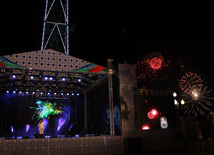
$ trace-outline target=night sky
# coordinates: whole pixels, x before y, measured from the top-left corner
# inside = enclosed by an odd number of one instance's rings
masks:
[[[117,63],[127,63],[134,64],[139,58],[144,56],[146,52],[154,50],[162,51],[163,56],[173,61],[182,61],[187,66],[197,72],[208,77],[208,81],[214,85],[211,77],[214,73],[212,68],[214,64],[212,53],[213,33],[213,28],[211,12],[211,1],[192,1],[186,0],[156,1],[150,0],[147,2],[129,0],[88,1],[70,0],[70,24],[75,24],[75,32],[71,34],[70,39],[70,55],[102,65],[107,66],[106,59],[111,58]],[[20,1],[7,1],[1,2],[1,49],[1,55],[39,50],[40,51],[44,11],[45,7],[45,0],[22,0]]]

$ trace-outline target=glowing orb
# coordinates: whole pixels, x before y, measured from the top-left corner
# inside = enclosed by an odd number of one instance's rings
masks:
[[[142,130],[149,130],[151,128],[147,125],[143,125],[142,128]]]
[[[155,70],[162,68],[161,67],[162,62],[160,58],[155,57],[153,58],[149,61],[149,63],[150,67]]]
[[[154,115],[150,112],[149,111],[147,115],[149,119],[154,119]]]
[[[162,129],[166,129],[168,127],[168,123],[166,117],[161,117],[160,120],[160,125]]]
[[[153,110],[149,111],[147,115],[149,119],[153,119],[158,115],[158,111],[155,109],[151,109]]]

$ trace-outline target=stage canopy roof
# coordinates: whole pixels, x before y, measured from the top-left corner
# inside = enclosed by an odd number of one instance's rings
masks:
[[[0,89],[4,88],[11,91],[18,90],[16,91],[41,92],[47,92],[52,93],[57,92],[61,94],[71,92],[76,92],[81,93],[81,92],[90,90],[95,87],[107,78],[108,74],[108,69],[102,66],[80,59],[51,49],[41,50],[35,51],[16,54],[12,54],[3,56],[0,56],[0,66],[1,70],[0,75]]]

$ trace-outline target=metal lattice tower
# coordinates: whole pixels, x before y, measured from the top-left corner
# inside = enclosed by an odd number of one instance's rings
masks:
[[[45,50],[45,49],[49,48],[63,52],[64,51],[68,56],[69,54],[69,0],[46,0],[46,4],[45,11],[44,19],[43,32],[42,37],[41,50]]]
[[[110,134],[111,136],[115,136],[115,129],[114,125],[115,127],[114,120],[114,112],[113,97],[113,86],[112,75],[114,74],[113,65],[112,66],[113,59],[107,59],[108,65],[108,80],[109,96],[109,105],[110,121]]]

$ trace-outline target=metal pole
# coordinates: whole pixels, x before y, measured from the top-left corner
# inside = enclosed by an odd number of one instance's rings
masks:
[[[108,79],[109,95],[109,105],[110,121],[110,134],[111,136],[115,136],[114,120],[113,100],[113,87],[112,76],[114,73],[113,67],[112,65],[113,59],[107,59],[108,65]]]

